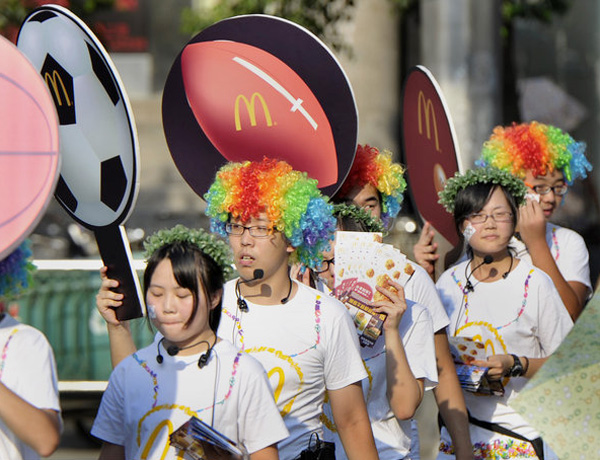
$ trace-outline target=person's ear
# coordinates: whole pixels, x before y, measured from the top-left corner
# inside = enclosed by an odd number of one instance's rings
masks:
[[[210,310],[212,310],[218,306],[221,301],[223,291],[224,290],[220,289],[218,291],[213,294],[211,303]]]

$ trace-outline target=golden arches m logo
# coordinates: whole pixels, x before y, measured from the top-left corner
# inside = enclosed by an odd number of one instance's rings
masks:
[[[425,127],[427,139],[431,140],[432,130],[434,138],[436,150],[437,152],[441,152],[439,142],[437,123],[435,109],[431,100],[431,99],[425,97],[423,91],[420,91],[418,97],[418,126],[419,134],[423,135],[423,117],[425,120]]]
[[[44,73],[44,79],[46,84],[55,96],[55,98],[59,106],[63,106],[63,101],[61,97],[61,93],[64,97],[65,103],[69,107],[73,105],[73,102],[70,97],[63,80],[60,74],[55,70],[51,73],[47,72]]]
[[[267,104],[263,96],[259,92],[254,92],[249,100],[245,95],[241,94],[236,97],[234,108],[234,115],[236,131],[241,131],[242,127],[240,113],[240,103],[243,102],[249,117],[250,122],[250,126],[254,127],[257,125],[256,112],[256,100],[260,101],[266,124],[269,127],[273,125],[271,115]]]

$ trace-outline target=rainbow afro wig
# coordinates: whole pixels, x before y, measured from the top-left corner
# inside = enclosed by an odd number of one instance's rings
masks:
[[[32,285],[33,278],[33,274],[36,268],[31,261],[32,253],[29,240],[26,240],[4,259],[0,261],[0,300],[11,300],[16,298],[25,291]]]
[[[508,171],[523,180],[528,169],[535,176],[542,176],[557,170],[561,171],[564,175],[566,181],[570,186],[575,179],[587,177],[587,172],[593,168],[584,155],[586,147],[585,142],[577,142],[568,134],[555,127],[533,121],[529,123],[518,124],[514,123],[508,127],[499,126],[494,129],[492,135],[483,145],[481,158],[475,162],[477,166],[491,166]]]
[[[386,149],[380,152],[377,148],[366,145],[358,145],[356,154],[352,167],[339,192],[336,194],[338,198],[342,199],[348,196],[354,188],[370,184],[378,190],[382,198],[382,213],[381,217],[386,227],[399,213],[403,199],[403,193],[407,186],[404,176],[404,170],[403,166],[392,161],[392,153]]]
[[[311,268],[316,267],[322,260],[321,252],[329,249],[329,242],[333,239],[336,226],[336,221],[332,214],[333,208],[318,190],[316,180],[308,178],[306,173],[293,170],[289,163],[265,158],[260,162],[228,163],[217,172],[215,181],[204,196],[207,202],[206,214],[211,218],[211,230],[226,237],[225,226],[231,217],[239,219],[244,223],[264,213],[278,231],[282,232],[295,249],[292,255],[292,261],[301,263]]]

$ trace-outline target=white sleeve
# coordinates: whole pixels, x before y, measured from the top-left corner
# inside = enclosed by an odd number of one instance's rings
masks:
[[[437,385],[438,379],[434,340],[434,335],[432,321],[429,313],[427,309],[410,301],[407,301],[411,309],[415,309],[412,315],[412,324],[409,330],[405,331],[401,331],[405,353],[412,372],[415,378],[420,379],[424,379],[424,387],[425,391],[432,389]],[[402,322],[400,326],[402,329]]]
[[[18,363],[19,383],[16,393],[23,399],[37,408],[54,410],[60,412],[56,366],[53,351],[46,337],[38,330],[27,326],[23,327],[15,334],[11,348],[18,351]]]
[[[326,353],[324,360],[324,369],[325,383],[327,390],[338,390],[368,377],[360,355],[358,335],[351,317],[347,312],[346,307],[337,300],[332,298],[327,298],[326,301],[332,303],[322,306],[322,319],[323,337],[325,341]]]
[[[542,356],[548,356],[552,354],[560,344],[573,326],[573,322],[566,308],[563,303],[557,290],[549,277],[540,270],[537,270],[543,279],[539,286],[539,303],[540,307],[538,310],[538,328],[537,335],[540,342]]]
[[[103,395],[91,432],[92,435],[104,441],[114,444],[124,446],[126,445],[128,430],[124,430],[125,424],[125,404],[123,382],[125,376],[123,364],[127,361],[123,361],[114,369],[110,376],[108,385]]]
[[[558,246],[552,245],[553,253],[557,266],[563,277],[567,282],[572,281],[579,282],[587,286],[591,294],[592,288],[590,277],[589,260],[589,253],[584,240],[579,234],[569,229],[560,227],[556,227],[556,238]]]
[[[405,297],[410,300],[419,304],[425,307],[429,310],[433,323],[434,333],[444,328],[448,325],[449,321],[443,305],[439,296],[434,282],[424,268],[412,262],[411,264],[415,270],[413,275],[409,281],[405,284]]]

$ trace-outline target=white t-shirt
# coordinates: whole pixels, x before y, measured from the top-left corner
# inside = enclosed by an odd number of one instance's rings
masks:
[[[257,361],[236,349],[228,342],[223,340],[215,344],[208,361],[201,370],[198,366],[200,353],[188,356],[170,356],[162,350],[163,361],[161,365],[156,360],[159,335],[153,344],[138,351],[121,362],[112,372],[91,432],[94,436],[111,443],[124,446],[127,459],[162,459],[163,451],[169,442],[168,436],[194,415],[233,441],[244,446],[250,454],[284,439],[288,434],[276,408],[264,370]],[[169,447],[165,458],[176,459],[178,452],[174,447]]]
[[[298,289],[296,295],[285,304],[269,305],[257,305],[246,299],[249,312],[238,311],[235,290],[235,279],[225,285],[222,316],[218,332],[221,337],[232,341],[237,346],[259,360],[267,372],[276,402],[290,433],[289,437],[278,445],[281,460],[295,459],[308,445],[311,433],[316,432],[323,438],[321,415],[326,390],[341,389],[361,380],[367,376],[360,357],[358,339],[352,320],[345,307],[339,301],[309,287],[296,282]]]
[[[489,283],[480,282],[470,277],[475,290],[464,295],[462,289],[466,284],[465,267],[469,261],[464,261],[443,273],[437,283],[442,301],[450,317],[449,336],[462,336],[475,338],[486,345],[487,354],[512,354],[534,358],[547,357],[557,348],[572,326],[572,321],[551,280],[544,272],[521,260],[516,268],[504,279]],[[510,402],[527,383],[527,379],[521,377],[505,379],[505,396],[477,396],[470,392],[464,391],[466,405],[472,416],[478,419],[497,423],[529,439],[537,438],[540,434],[510,407]],[[483,445],[493,452],[503,445],[503,435],[476,428],[471,425],[471,437],[473,444]],[[451,445],[447,431],[443,428],[441,436],[442,444]]]
[[[412,429],[410,421],[399,421],[392,412],[387,395],[387,376],[385,338],[382,333],[373,347],[361,347],[361,355],[369,377],[363,381],[363,391],[365,398],[378,453],[381,460],[397,460],[407,455],[411,444]],[[432,321],[428,309],[407,299],[407,309],[403,315],[399,327],[399,331],[410,368],[416,379],[424,379],[425,390],[433,388],[437,383],[437,372]],[[347,459],[332,419],[331,407],[327,403],[324,407],[325,439],[336,442],[336,459]]]
[[[546,240],[558,268],[563,277],[567,282],[574,281],[581,283],[588,287],[588,293],[591,294],[592,288],[590,277],[589,260],[589,254],[584,239],[577,233],[573,230],[555,225],[551,223],[547,223],[546,228]],[[531,263],[531,257],[524,243],[513,236],[509,245],[516,250],[516,255],[521,259]]]
[[[45,336],[38,330],[30,326],[22,324],[7,314],[0,322],[0,380],[6,387],[26,401],[37,408],[54,410],[60,413],[56,367],[53,352]],[[15,436],[0,419],[0,459],[21,460],[39,459],[37,453]]]

